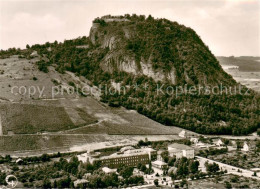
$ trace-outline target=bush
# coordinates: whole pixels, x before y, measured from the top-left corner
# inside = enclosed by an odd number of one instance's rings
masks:
[[[260,136],[260,129],[257,130],[257,135]]]
[[[38,68],[39,70],[45,73],[48,73],[49,69],[48,71],[47,63],[43,61],[39,61],[38,63],[37,61]]]

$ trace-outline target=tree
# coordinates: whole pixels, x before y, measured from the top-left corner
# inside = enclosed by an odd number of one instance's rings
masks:
[[[162,159],[167,163],[168,163],[169,157],[169,153],[166,149],[166,151],[163,151],[161,154]]]
[[[54,179],[53,188],[57,188],[57,181],[55,180]]]
[[[257,130],[257,135],[260,136],[260,129]]]
[[[168,162],[168,166],[173,166],[176,160],[176,159],[175,155],[174,157],[170,157]]]
[[[220,170],[219,167],[219,165],[214,162],[211,164],[207,162],[205,164],[207,172],[210,173],[215,173]]]
[[[160,184],[159,183],[158,179],[156,179],[154,180],[154,184],[156,187]]]
[[[122,177],[126,179],[127,178],[128,178],[133,175],[133,170],[134,168],[133,167],[129,167],[125,166],[126,167],[123,167],[121,171],[119,173]]]
[[[187,180],[183,179],[180,184],[181,187],[184,187],[184,185],[187,185]]]
[[[51,188],[51,183],[49,179],[45,178],[43,182],[43,186],[42,187],[46,189]]]
[[[27,49],[30,49],[30,45],[28,43],[26,46]]]
[[[238,140],[236,141],[237,149],[238,150],[242,148],[242,142]]]
[[[223,139],[223,143],[227,146],[230,142],[230,140],[228,139]]]
[[[232,187],[232,185],[227,181],[225,181],[225,188],[227,189],[231,189]]]
[[[194,173],[198,172],[199,162],[197,161],[193,161],[193,160],[189,162],[189,172],[194,174]]]

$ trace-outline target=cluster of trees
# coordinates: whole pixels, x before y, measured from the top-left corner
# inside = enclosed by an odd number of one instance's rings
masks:
[[[6,176],[7,176],[5,172],[2,172],[0,169],[0,186],[3,185],[7,185],[6,181],[5,180]]]
[[[10,155],[6,155],[5,157],[0,156],[0,164],[6,163],[10,163],[12,161],[12,157]]]
[[[150,146],[150,144],[152,148],[157,150],[162,149],[166,150],[168,149],[168,145],[175,142],[176,143],[184,144],[186,145],[190,145],[192,144],[189,139],[174,140],[170,141],[149,141],[146,137],[145,140],[139,140],[137,146],[139,147],[146,146]]]
[[[103,102],[107,102],[109,103],[114,102],[129,109],[134,109],[144,115],[165,125],[173,125],[204,134],[220,134],[241,135],[245,135],[256,131],[260,126],[258,102],[260,100],[260,96],[256,94],[242,95],[239,94],[235,95],[192,95],[186,94],[178,96],[165,94],[161,94],[156,91],[156,83],[148,79],[142,79],[142,85],[139,85],[139,89],[128,89],[124,95],[120,94],[110,95],[104,93],[102,97]],[[148,83],[149,89],[143,91],[145,83]],[[132,80],[133,84],[138,81],[137,77]],[[162,91],[167,91],[163,87]],[[220,123],[225,122],[225,125]]]
[[[34,186],[40,187],[44,187],[44,185],[49,185],[50,181],[50,179],[54,179],[58,181],[52,183],[51,187],[58,186],[66,186],[60,188],[64,188],[69,187],[73,184],[71,177],[70,179],[70,176],[77,177],[81,177],[79,163],[77,157],[72,157],[69,162],[65,159],[61,158],[58,162],[50,162],[47,164],[43,164],[45,165],[26,169],[26,168],[19,170],[19,168],[17,169],[15,173],[19,181],[24,182],[24,186],[33,186],[33,184],[37,184]],[[42,161],[47,161],[45,157]]]
[[[133,175],[133,167],[123,166],[123,165],[117,169],[118,175],[115,173],[111,173],[107,174],[103,172],[103,171],[99,169],[94,171],[92,175],[88,176],[87,179],[89,182],[87,185],[87,187],[92,188],[99,188],[116,187],[121,186],[126,187],[130,185],[137,185],[142,184],[144,183],[144,179],[143,176]],[[122,176],[122,179],[119,178],[119,175]],[[142,169],[142,164],[141,167]]]
[[[228,149],[226,148],[217,149],[215,148],[208,148],[210,149],[200,150],[199,152],[199,156],[202,156],[207,158],[208,156],[213,155],[218,155],[223,154],[228,152]]]
[[[61,155],[59,152],[56,154],[51,155],[45,154],[40,155],[42,156],[35,156],[22,158],[22,161],[17,162],[21,165],[25,165],[35,163],[43,162],[47,162],[51,160],[51,158],[60,157],[61,157]]]
[[[180,158],[182,159],[172,159],[168,161],[168,164],[174,165],[174,167],[178,167],[177,168],[176,172],[171,172],[167,173],[173,178],[171,179],[178,179],[189,178],[194,177],[195,174],[199,174],[199,169],[198,171],[199,163],[199,162],[192,159],[188,159],[185,157]]]
[[[259,152],[260,152],[260,140],[257,140],[256,143],[256,151]]]
[[[15,173],[19,181],[23,183],[25,187],[55,188],[74,188],[74,181],[77,179],[82,179],[86,173],[92,173],[87,178],[88,182],[83,186],[90,188],[102,188],[123,186],[143,184],[144,180],[142,176],[137,176],[133,175],[133,167],[130,167],[122,165],[117,171],[120,174],[110,173],[108,174],[104,173],[100,167],[100,163],[96,163],[92,164],[88,162],[86,163],[79,163],[77,156],[72,156],[69,161],[61,157],[59,161],[55,162],[50,162],[41,166],[34,167],[30,168],[24,168],[20,170],[17,166],[15,168]],[[150,172],[150,167],[149,169],[141,165],[140,169],[145,172]],[[33,162],[37,161],[34,159],[27,159],[27,161]],[[122,176],[122,179],[119,179],[118,175]],[[0,183],[1,181],[1,175],[0,173]]]
[[[149,167],[147,168],[145,164],[143,164],[139,163],[137,167],[139,170],[146,174],[152,174],[153,172],[151,161],[149,163]]]
[[[214,161],[212,164],[207,162],[205,164],[207,172],[211,174],[214,174],[220,170],[218,164],[217,165]]]

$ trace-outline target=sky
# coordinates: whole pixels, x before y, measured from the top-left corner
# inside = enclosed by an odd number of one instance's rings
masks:
[[[112,0],[30,0],[0,0],[0,49],[7,49],[13,47],[25,48],[26,44],[42,44],[48,41],[52,42],[56,40],[61,42],[65,39],[72,39],[81,36],[88,36],[94,18],[109,14],[114,15],[120,15],[136,13],[148,16],[150,14],[156,18],[165,18],[179,23],[194,29],[204,42],[216,56],[260,56],[260,0]]]

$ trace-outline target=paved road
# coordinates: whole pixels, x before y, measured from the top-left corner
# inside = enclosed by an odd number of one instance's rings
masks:
[[[254,172],[249,170],[244,169],[237,167],[226,164],[216,161],[202,157],[198,156],[194,156],[199,160],[200,164],[200,167],[204,167],[205,162],[208,161],[209,163],[213,163],[214,162],[219,165],[219,166],[223,171],[226,170],[228,174],[232,174],[240,176],[248,177],[253,178],[259,180],[260,180],[260,175],[258,172],[258,176],[253,176]],[[240,170],[240,172],[237,171]]]

